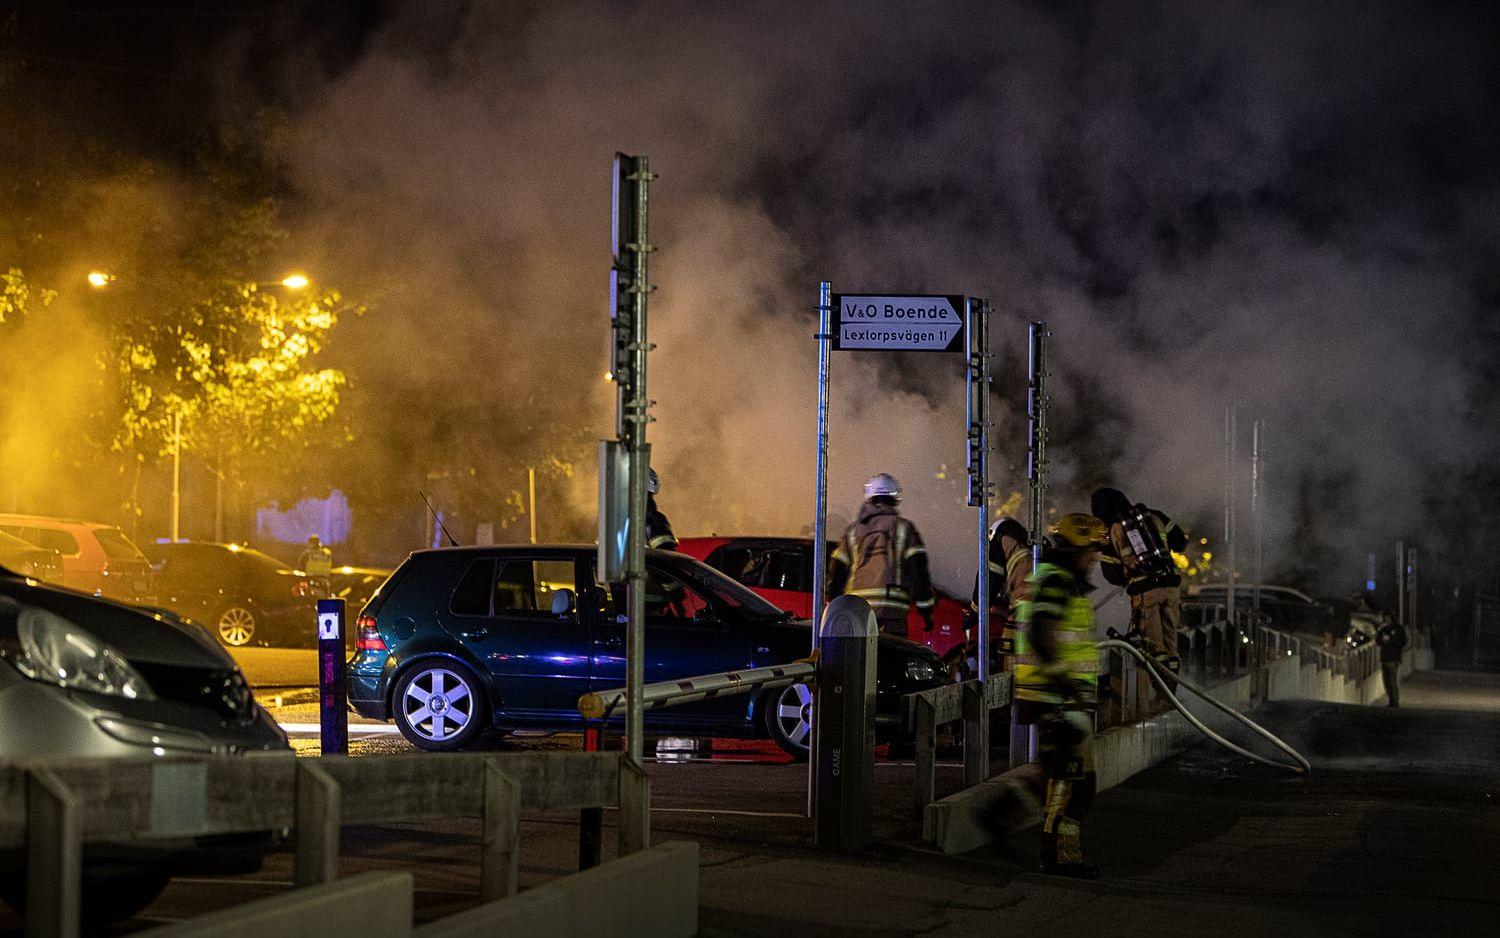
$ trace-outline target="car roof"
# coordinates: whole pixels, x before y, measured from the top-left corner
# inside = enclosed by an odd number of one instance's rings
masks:
[[[83,527],[88,529],[115,528],[120,527],[116,525],[70,518],[63,518],[52,516],[20,514],[0,514],[0,523],[34,523],[40,526],[44,524],[50,525]]]

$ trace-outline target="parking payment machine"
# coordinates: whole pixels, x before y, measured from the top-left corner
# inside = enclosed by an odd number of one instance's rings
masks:
[[[874,772],[876,661],[878,629],[873,611],[864,599],[847,595],[834,598],[824,613],[819,641],[819,660],[816,686],[814,744],[816,752],[815,811],[815,840],[819,847],[857,851],[872,841]]]

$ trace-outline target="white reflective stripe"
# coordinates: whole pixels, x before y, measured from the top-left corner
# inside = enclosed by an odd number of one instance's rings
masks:
[[[1004,574],[1008,573],[1007,568],[991,560],[988,565],[989,570],[993,573],[1000,574]]]

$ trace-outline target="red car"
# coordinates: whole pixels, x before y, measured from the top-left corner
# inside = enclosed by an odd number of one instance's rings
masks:
[[[679,541],[678,550],[702,561],[735,579],[780,608],[803,618],[812,618],[812,540],[808,538],[762,537],[713,537],[683,538]],[[963,621],[966,604],[936,589],[937,601],[933,616],[933,631],[925,631],[921,616],[913,609],[908,621],[908,638],[926,645],[942,657],[963,641]],[[829,542],[826,555],[830,557],[835,545]]]

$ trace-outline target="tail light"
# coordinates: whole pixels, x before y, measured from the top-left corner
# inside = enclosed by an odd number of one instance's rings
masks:
[[[380,634],[374,616],[361,616],[357,621],[357,628],[356,651],[387,651],[387,646]]]

